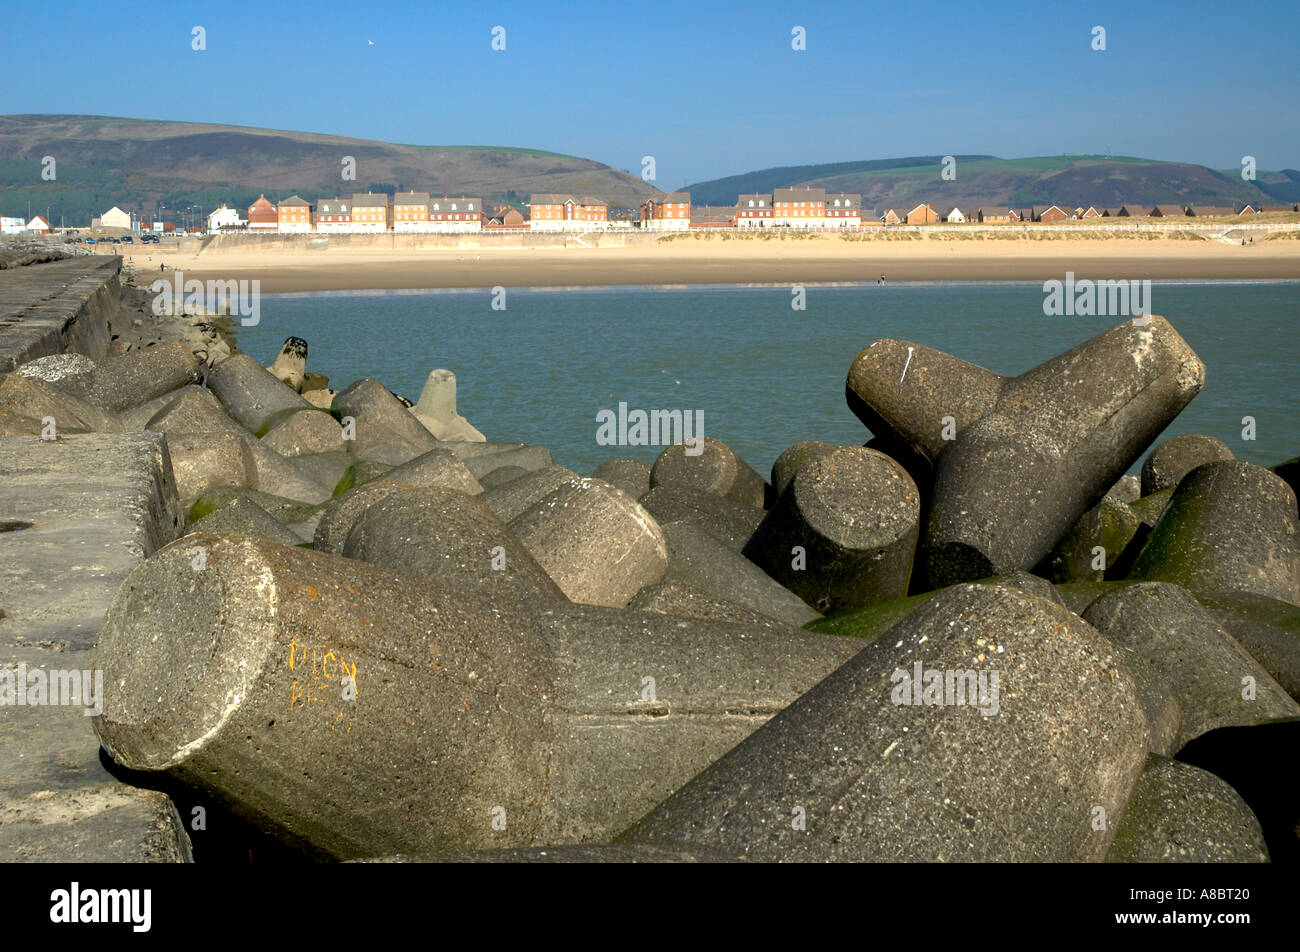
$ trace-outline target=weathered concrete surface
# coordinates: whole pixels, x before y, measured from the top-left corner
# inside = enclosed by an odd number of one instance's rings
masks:
[[[793,445],[781,453],[773,464],[771,475],[771,485],[775,496],[779,497],[803,465],[828,454],[836,448],[832,445],[821,441],[802,441]]]
[[[72,351],[100,360],[105,356],[109,342],[108,321],[116,313],[120,298],[120,258],[106,256],[73,258],[5,270],[0,280],[0,372],[11,371],[21,364],[40,357]]]
[[[47,421],[52,420],[55,434],[72,434],[92,432],[119,432],[122,426],[113,414],[60,390],[47,382],[13,373],[0,375],[0,436],[39,436],[46,432]]]
[[[1209,462],[1235,459],[1234,454],[1222,441],[1206,435],[1188,434],[1171,438],[1158,444],[1147,457],[1141,469],[1141,495],[1147,496],[1165,489],[1175,488],[1184,476],[1200,465]]]
[[[621,458],[602,462],[592,471],[591,476],[606,481],[627,493],[637,500],[650,491],[651,466],[643,461],[629,458]]]
[[[859,645],[850,639],[580,606],[546,607],[486,596],[422,576],[242,536],[196,535],[163,550],[137,569],[116,595],[95,648],[95,663],[105,670],[105,708],[95,726],[115,760],[132,769],[162,771],[215,797],[258,826],[320,854],[342,858],[608,840],[850,656]],[[188,550],[197,545],[207,552],[203,570],[195,570]],[[350,676],[356,697],[345,697]]]
[[[1097,503],[1147,446],[1199,391],[1205,382],[1205,365],[1165,319],[1153,315],[1144,327],[1127,321],[1002,384],[993,409],[957,434],[937,460],[933,494],[920,549],[930,583],[937,586],[1034,566],[1084,513]]]
[[[569,598],[576,603],[624,608],[639,589],[661,580],[668,564],[666,541],[657,522],[641,505],[621,490],[596,478],[586,477],[569,480],[511,520],[508,527]]]
[[[231,499],[197,521],[189,528],[188,533],[244,534],[257,536],[288,545],[299,545],[302,541],[293,531],[270,515],[247,496],[241,495]]]
[[[91,670],[90,648],[112,594],[139,560],[178,535],[182,520],[163,436],[151,433],[73,435],[51,443],[32,438],[0,438],[0,525],[31,525],[0,533],[0,667],[16,678],[21,664],[30,672]],[[181,861],[189,858],[189,839],[167,796],[125,787],[101,766],[98,743],[84,710],[97,701],[92,679],[91,694],[75,693],[80,705],[0,706],[0,861]]]
[[[579,478],[575,472],[564,467],[552,465],[539,469],[526,471],[505,483],[487,490],[483,494],[483,502],[504,522],[508,522],[521,514],[562,485]]]
[[[547,447],[535,445],[523,445],[501,448],[500,444],[449,441],[441,445],[461,458],[473,476],[479,480],[495,470],[508,466],[518,467],[531,471],[544,469],[555,465],[552,455]],[[484,452],[474,452],[475,448],[497,448]]]
[[[1271,471],[1247,462],[1234,460],[1205,463],[1184,476],[1138,557],[1129,576],[1134,579],[1173,582],[1194,592],[1247,591],[1300,605],[1300,526],[1296,497],[1288,485]]]
[[[1200,735],[1218,727],[1255,724],[1275,718],[1300,717],[1300,706],[1236,640],[1232,638],[1186,590],[1168,583],[1140,583],[1105,594],[1086,609],[1082,617],[1116,644],[1142,655],[1163,678],[1163,692],[1175,697],[1182,715],[1174,743],[1175,750]]]
[[[340,859],[384,853],[532,845],[547,790],[552,745],[545,713],[552,703],[546,652],[527,629],[523,612],[418,576],[243,536],[196,535],[161,551],[135,571],[111,604],[93,658],[105,673],[105,706],[94,728],[116,761],[131,769],[163,771],[214,796],[257,825]],[[501,806],[509,823],[504,843],[493,836],[493,809]],[[206,567],[196,572],[186,551],[190,544],[206,548]]]
[[[283,456],[294,457],[302,455],[336,451],[345,449],[342,426],[330,414],[321,411],[305,410],[301,412],[291,414],[273,424],[262,439],[263,444]]]
[[[367,378],[358,381],[336,395],[333,401],[333,413],[344,422],[346,436],[347,418],[355,420],[354,437],[348,447],[349,452],[361,459],[378,461],[397,466],[438,447],[438,442],[402,402],[377,380]]]
[[[1210,772],[1152,754],[1138,782],[1106,862],[1134,863],[1268,863],[1268,853],[1259,822],[1240,795],[1227,783]]]
[[[126,354],[108,356],[97,364],[86,398],[88,402],[114,412],[121,412],[198,381],[200,364],[188,345],[181,341],[170,341],[157,345],[138,349]]]
[[[687,521],[707,531],[736,551],[740,552],[766,516],[763,509],[735,501],[708,491],[660,486],[640,497],[638,502],[660,522]]]
[[[881,338],[860,352],[851,364],[846,383],[846,399],[850,408],[875,436],[904,444],[933,464],[951,442],[943,438],[946,417],[952,417],[958,435],[991,410],[1007,378],[934,349],[904,341]]]
[[[796,627],[813,620],[820,615],[797,595],[777,582],[756,565],[704,530],[688,522],[680,521],[660,525],[668,547],[668,567],[662,582],[683,584],[727,603],[743,607]]]
[[[906,595],[919,532],[920,494],[904,467],[884,454],[862,447],[844,446],[804,464],[746,544],[743,554],[822,614],[838,613]]]
[[[500,596],[522,603],[568,602],[563,593],[507,527],[483,502],[459,490],[435,486],[415,488],[402,485],[381,498],[373,499],[348,529],[341,554],[346,557],[430,577],[453,588]]]
[[[261,436],[277,415],[297,410],[312,410],[312,406],[289,387],[272,375],[246,354],[237,354],[217,364],[208,376],[208,386],[225,407],[231,417],[255,435]]]
[[[589,606],[573,606],[544,612],[537,618],[538,632],[555,661],[556,753],[540,843],[602,842],[613,838],[855,654],[861,646],[856,640],[786,629],[722,623]]]
[[[419,398],[410,411],[438,440],[449,441],[486,442],[486,437],[457,412],[456,378],[453,372],[443,369],[435,369],[428,376]]]
[[[652,467],[651,488],[665,487],[714,493],[745,505],[760,508],[764,507],[767,494],[766,481],[727,445],[711,437],[703,437],[698,453],[683,444],[674,444],[665,448]]]
[[[1059,605],[995,585],[958,585],[941,593],[883,638],[873,642],[640,821],[620,840],[673,848],[700,848],[767,861],[1097,861],[1103,859],[1146,758],[1147,729],[1135,685],[1104,636]],[[916,662],[937,671],[982,669],[1002,672],[996,714],[984,715],[987,706],[900,703],[914,696],[897,674],[910,675]],[[1099,804],[1113,821],[1106,830],[1094,830],[1091,820]]]
[[[1288,692],[1293,698],[1300,702],[1300,607],[1275,599],[1247,592],[1203,593],[1196,598],[1210,613]]]

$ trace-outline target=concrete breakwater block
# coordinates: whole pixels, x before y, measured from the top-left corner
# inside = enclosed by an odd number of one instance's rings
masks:
[[[944,436],[948,416],[959,434],[991,410],[1007,378],[934,349],[906,341],[881,338],[856,355],[846,379],[846,402],[875,437],[903,444],[933,464],[950,443]]]
[[[416,486],[436,486],[459,490],[470,495],[477,495],[483,492],[483,488],[473,476],[464,462],[443,447],[438,447],[395,467],[384,474],[384,479]]]
[[[1268,852],[1259,821],[1239,794],[1225,781],[1206,770],[1152,754],[1143,770],[1106,861],[1123,863],[1268,863]]]
[[[521,609],[547,602],[567,603],[564,594],[512,533],[481,501],[454,488],[397,486],[394,491],[372,501],[358,516],[346,534],[342,551],[343,556],[432,578],[457,590],[471,590],[512,599]]]
[[[291,389],[300,393],[303,389],[306,373],[306,361],[310,350],[307,340],[297,337],[289,337],[284,342],[281,349],[268,372]]]
[[[1035,568],[1034,572],[1056,584],[1080,581],[1102,581],[1108,578],[1123,578],[1137,554],[1129,548],[1143,523],[1130,507],[1107,494],[1096,506],[1085,512]]]
[[[902,466],[882,453],[848,445],[804,464],[745,546],[744,554],[821,614],[836,613],[903,596],[907,591],[919,529],[920,501],[918,489]]]
[[[650,465],[641,460],[621,458],[602,462],[591,472],[590,476],[606,481],[627,493],[635,499],[639,499],[650,491],[650,480],[652,469]]]
[[[199,519],[187,530],[187,534],[197,533],[253,535],[286,545],[298,545],[303,541],[285,525],[277,520],[248,496],[240,495],[226,501],[211,512]]]
[[[531,845],[538,823],[553,742],[546,713],[553,696],[545,650],[526,630],[525,617],[474,593],[440,586],[426,578],[242,536],[195,535],[158,553],[134,571],[111,604],[92,657],[105,676],[105,712],[94,720],[95,731],[115,761],[131,769],[162,772],[207,792],[256,824],[336,859],[396,852]],[[493,809],[499,805],[510,819],[504,836],[493,835]],[[197,571],[188,552],[193,545],[205,548],[205,566]]]
[[[645,817],[619,840],[668,848],[705,849],[761,861],[1098,861],[1103,859],[1145,761],[1148,734],[1135,683],[1104,636],[1064,608],[1009,588],[986,585],[961,585],[945,590],[810,690]],[[1098,808],[1105,810],[1106,825],[1097,824]]]
[[[1226,629],[1295,700],[1300,701],[1300,607],[1279,600],[1248,592],[1221,592],[1198,595],[1197,599],[1222,627]]]
[[[350,490],[335,498],[324,507],[314,532],[314,549],[318,552],[342,554],[347,535],[354,523],[369,506],[404,488],[418,488],[410,485],[386,480],[376,480]]]
[[[0,375],[0,436],[12,437],[39,436],[49,431],[49,420],[53,421],[55,435],[96,432],[117,433],[123,428],[116,416],[110,412],[64,392],[46,381],[13,373]]]
[[[224,406],[231,417],[255,435],[261,435],[276,416],[286,411],[311,409],[311,405],[246,354],[236,354],[216,365],[208,375],[207,384]]]
[[[485,474],[480,484],[485,490],[503,485],[529,473],[529,471],[521,467],[508,465],[494,469]]]
[[[543,446],[510,446],[490,452],[475,454],[464,454],[458,450],[460,446],[480,446],[489,447],[495,444],[461,444],[450,442],[443,445],[462,459],[468,469],[475,477],[480,479],[500,468],[508,467],[517,467],[532,471],[546,468],[555,465],[550,450]]]
[[[1201,388],[1205,379],[1205,366],[1167,321],[1155,315],[1145,327],[1127,321],[1002,384],[992,410],[956,434],[936,462],[933,498],[922,537],[921,552],[930,583],[937,586],[1034,566],[1084,513],[1094,505]]]
[[[438,440],[486,442],[484,435],[470,424],[457,410],[456,378],[453,372],[443,369],[436,369],[429,374],[418,400],[410,411]]]
[[[255,469],[250,442],[241,433],[233,431],[172,433],[167,435],[167,445],[180,499],[187,507],[209,490],[224,487],[249,488]]]
[[[554,465],[530,471],[511,479],[508,483],[485,490],[483,494],[483,502],[504,522],[509,522],[561,486],[579,478],[576,473],[562,466]]]
[[[409,411],[406,405],[376,380],[367,378],[354,383],[333,398],[333,414],[339,418],[352,417],[355,422],[354,438],[347,449],[360,459],[378,461],[397,466],[439,446],[437,440]]]
[[[58,390],[83,400],[87,398],[97,365],[93,359],[82,354],[69,352],[41,357],[18,366],[13,372],[26,377],[41,380],[52,385]]]
[[[767,489],[765,480],[737,454],[725,444],[711,437],[704,437],[693,450],[682,443],[667,446],[652,466],[650,488],[666,487],[708,492],[723,496],[739,503],[761,509],[765,505]]]
[[[201,790],[266,830],[317,855],[338,858],[606,841],[853,654],[858,644],[846,639],[560,604],[540,612],[420,575],[239,536],[194,535],[160,552],[134,572],[118,592],[100,633],[93,662],[105,671],[105,708],[94,727],[114,760],[133,769],[160,771]],[[194,545],[207,552],[201,571],[191,561]]]
[[[730,622],[767,627],[791,627],[769,615],[762,614],[746,607],[698,590],[682,582],[665,580],[641,589],[628,604],[628,610],[651,612],[688,618]]]
[[[771,484],[774,496],[779,497],[785,490],[800,468],[806,463],[829,454],[836,448],[832,445],[821,441],[802,441],[793,445],[779,455],[773,465],[771,475]]]
[[[1183,477],[1132,568],[1131,579],[1174,582],[1196,593],[1228,591],[1252,592],[1300,606],[1300,533],[1296,497],[1285,482],[1269,470],[1244,461],[1206,462]]]
[[[171,341],[121,355],[108,357],[97,364],[86,395],[88,402],[114,412],[121,412],[199,380],[200,362],[183,341]]]
[[[511,520],[508,527],[572,602],[620,608],[626,606],[639,589],[660,580],[668,566],[667,543],[657,521],[629,495],[605,482],[588,477],[569,480]]]
[[[687,522],[671,522],[661,526],[668,550],[668,567],[661,581],[679,583],[733,605],[737,605],[796,627],[818,618],[819,614],[793,592],[781,585],[748,559],[703,530]]]
[[[640,497],[638,502],[662,524],[674,521],[685,521],[705,530],[736,551],[741,551],[766,516],[764,509],[734,501],[730,498],[702,490],[664,486],[659,486]]]
[[[1117,646],[1121,645],[1146,658],[1161,678],[1164,693],[1173,695],[1182,714],[1172,749],[1177,750],[1194,738],[1218,727],[1255,724],[1269,719],[1300,716],[1300,707],[1274,679],[1185,589],[1167,583],[1141,583],[1103,595],[1084,611],[1083,618],[1102,632]]]
[[[170,434],[230,432],[248,434],[226,412],[224,408],[212,393],[204,387],[192,385],[173,392],[172,399],[167,401],[140,426],[132,428],[153,430]],[[155,405],[152,400],[146,407]],[[124,413],[124,425],[128,416]]]
[[[538,845],[610,841],[842,664],[862,647],[856,640],[807,633],[787,628],[734,624],[580,605],[548,610],[535,616],[536,631],[555,661],[556,750]]]
[[[1143,496],[1150,495],[1161,490],[1176,487],[1185,475],[1204,463],[1235,458],[1230,449],[1219,440],[1209,436],[1197,434],[1190,434],[1171,438],[1158,444],[1147,457],[1141,469],[1141,492]]]
[[[273,423],[261,440],[263,445],[283,456],[289,457],[342,450],[346,448],[341,424],[328,413],[317,410],[304,410],[290,414]]]

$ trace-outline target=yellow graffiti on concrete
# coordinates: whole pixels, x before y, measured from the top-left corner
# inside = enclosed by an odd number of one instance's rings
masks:
[[[289,645],[288,667],[293,674],[290,680],[290,709],[310,707],[312,703],[331,705],[342,704],[330,724],[330,730],[351,731],[352,706],[360,696],[357,677],[357,661],[351,661],[335,650],[301,643],[294,640]]]

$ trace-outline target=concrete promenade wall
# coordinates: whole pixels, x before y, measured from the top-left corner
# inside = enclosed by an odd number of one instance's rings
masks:
[[[174,862],[190,860],[190,842],[179,814],[168,795],[124,784],[106,767],[86,709],[97,695],[86,696],[79,684],[71,704],[53,704],[52,673],[91,671],[91,650],[108,604],[125,576],[145,557],[179,534],[183,521],[164,434],[148,432],[68,434],[47,442],[38,435],[0,437],[0,674],[25,692],[22,705],[14,692],[0,706],[0,862]],[[74,350],[100,361],[106,354],[108,320],[118,308],[120,259],[83,257],[0,269],[0,375],[32,358]],[[29,692],[34,677],[47,682],[43,695]]]

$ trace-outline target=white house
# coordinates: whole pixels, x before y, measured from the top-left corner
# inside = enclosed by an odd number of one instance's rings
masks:
[[[35,216],[26,224],[26,233],[47,234],[50,232],[50,225],[40,216]]]
[[[240,218],[237,210],[230,208],[224,204],[207,216],[208,228],[209,233],[217,232],[223,229],[242,229],[247,227],[247,221]]]
[[[26,230],[26,221],[21,217],[0,217],[0,234],[19,234]]]
[[[943,221],[950,223],[965,223],[967,220],[962,211],[956,207],[952,207],[943,215]]]
[[[132,223],[129,215],[118,207],[116,205],[100,217],[100,227],[104,229],[114,229],[131,230]]]

